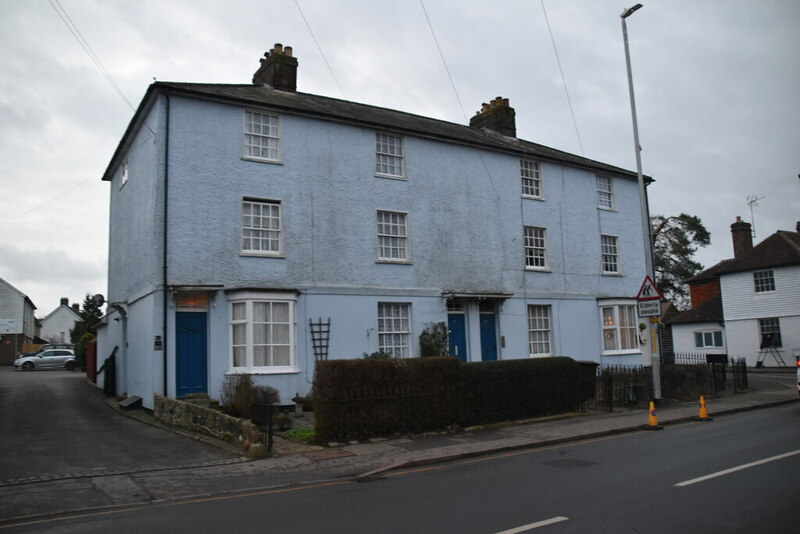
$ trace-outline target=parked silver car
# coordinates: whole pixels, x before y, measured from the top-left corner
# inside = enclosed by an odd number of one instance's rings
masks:
[[[62,368],[68,370],[74,370],[76,367],[76,360],[73,350],[65,349],[45,349],[34,354],[21,357],[15,360],[14,365],[16,370],[30,371],[36,369],[45,369]]]

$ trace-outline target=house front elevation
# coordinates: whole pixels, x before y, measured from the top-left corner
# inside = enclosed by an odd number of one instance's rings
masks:
[[[420,357],[419,335],[433,324],[447,325],[449,353],[466,362],[561,355],[607,363],[648,363],[650,341],[640,336],[635,297],[645,274],[641,214],[636,173],[515,138],[515,113],[508,100],[499,97],[484,105],[468,126],[296,91],[297,62],[289,47],[274,46],[249,85],[154,82],[148,90],[103,176],[110,186],[109,313],[98,333],[98,364],[116,348],[118,394],[139,395],[150,408],[156,393],[178,398],[195,392],[218,396],[226,376],[243,373],[280,391],[283,403],[310,390],[317,359],[357,358],[376,353],[398,358]]]

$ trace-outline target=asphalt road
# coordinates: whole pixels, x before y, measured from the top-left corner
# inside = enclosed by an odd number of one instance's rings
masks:
[[[124,510],[118,509],[83,513],[76,517],[53,518],[7,529],[12,532],[75,533],[242,532],[453,533],[476,534],[532,532],[563,533],[710,533],[797,532],[796,498],[800,487],[800,406],[789,405],[719,418],[712,422],[694,423],[568,445],[505,454],[391,474],[387,479],[373,482],[332,481],[293,487],[253,489],[243,494],[203,497]]]
[[[15,371],[10,367],[0,367],[0,480],[112,471],[146,469],[154,467],[188,465],[232,458],[231,454],[194,440],[126,418],[105,405],[103,392],[87,382],[82,373],[56,370],[27,372]]]

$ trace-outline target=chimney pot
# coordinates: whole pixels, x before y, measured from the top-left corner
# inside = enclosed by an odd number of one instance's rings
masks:
[[[748,252],[753,248],[751,224],[741,220],[741,217],[737,216],[736,218],[736,222],[731,225],[732,240],[733,242],[734,258],[737,258]]]
[[[252,83],[255,85],[267,85],[275,89],[285,91],[296,92],[296,83],[298,62],[296,58],[292,56],[292,48],[288,46],[284,48],[281,43],[276,43],[273,49],[264,54],[264,58],[260,60],[260,67],[253,76]]]
[[[481,111],[471,118],[469,125],[474,128],[490,130],[501,134],[505,136],[516,137],[515,115],[515,111],[509,104],[509,100],[499,96],[487,103],[483,103]]]

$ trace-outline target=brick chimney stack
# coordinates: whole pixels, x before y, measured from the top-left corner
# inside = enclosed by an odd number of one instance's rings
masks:
[[[731,224],[731,229],[734,253],[734,257],[737,258],[751,250],[753,247],[751,224],[741,220],[741,217],[737,216],[735,223]]]
[[[68,306],[69,304],[69,299],[67,298],[61,298],[60,301],[60,305]]]
[[[490,130],[509,137],[516,137],[515,114],[515,109],[509,106],[509,99],[498,96],[489,103],[482,103],[482,109],[477,114],[470,119],[470,127]]]
[[[276,43],[272,49],[264,54],[264,58],[260,59],[261,65],[254,75],[252,81],[253,85],[266,85],[278,90],[296,92],[296,85],[298,61],[292,54],[292,48],[288,46],[284,47],[281,43]]]
[[[71,306],[71,307],[74,312],[79,314],[80,312],[80,305],[77,303],[73,303]]]

